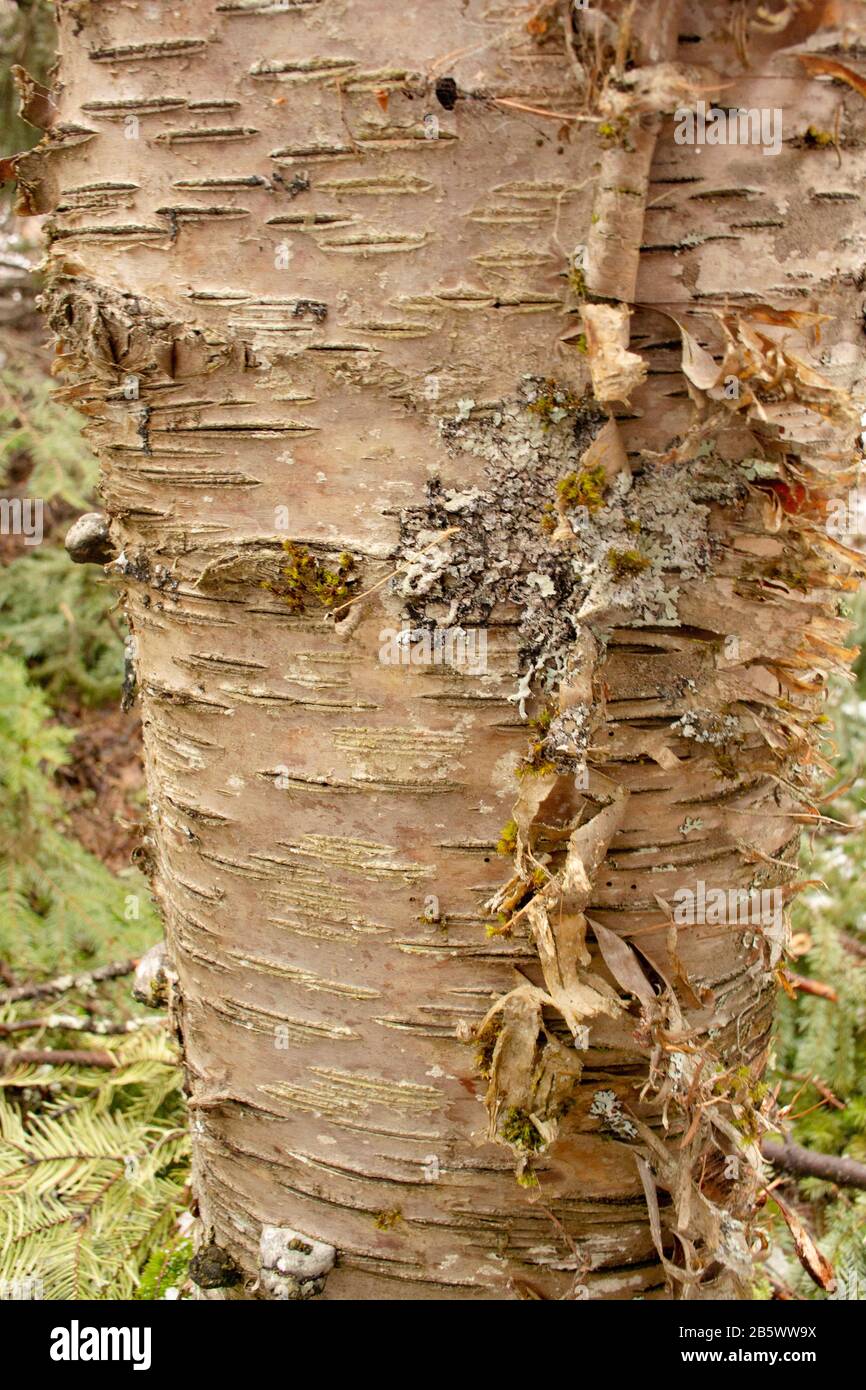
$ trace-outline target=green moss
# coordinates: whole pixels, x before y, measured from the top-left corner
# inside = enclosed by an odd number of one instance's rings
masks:
[[[384,1232],[391,1230],[403,1220],[402,1212],[398,1209],[380,1210],[374,1214],[374,1224],[377,1229]]]
[[[607,144],[615,143],[626,146],[630,126],[628,116],[622,115],[615,118],[603,121],[597,126],[599,137]]]
[[[520,762],[515,770],[515,775],[520,779],[529,776],[543,776],[556,771],[555,763],[546,756],[543,742],[537,742],[532,745],[526,758]]]
[[[558,482],[557,491],[564,506],[571,508],[582,506],[591,512],[596,512],[604,506],[604,497],[606,482],[606,476],[602,465],[596,465],[567,475]]]
[[[538,713],[528,721],[529,727],[545,735],[549,730],[556,712],[555,704],[549,703],[541,708]]]
[[[527,404],[526,409],[540,418],[545,428],[564,419],[570,414],[575,413],[581,409],[583,404],[581,398],[567,388],[560,385],[553,379],[547,379],[532,401]]]
[[[487,939],[493,939],[501,937],[509,937],[513,934],[510,922],[504,918],[500,923],[489,923],[485,928],[485,935]]]
[[[835,144],[834,135],[830,132],[820,130],[810,124],[804,135],[804,141],[805,145],[815,148],[823,148]]]
[[[585,299],[587,292],[587,288],[584,270],[580,267],[572,266],[569,271],[568,282],[570,288],[575,296],[580,299]],[[584,344],[587,343],[583,334]],[[586,346],[584,346],[584,351],[586,351]]]
[[[503,828],[497,846],[497,853],[504,855],[509,855],[514,853],[517,845],[517,826],[514,820],[510,819]]]
[[[766,578],[780,581],[788,587],[805,593],[809,593],[814,583],[806,571],[794,562],[786,564],[774,562],[763,567],[762,572]]]
[[[727,780],[736,780],[739,775],[737,767],[733,757],[731,755],[720,750],[716,750],[713,755],[713,761],[715,765],[716,775]]]
[[[475,1062],[476,1071],[485,1080],[489,1079],[491,1073],[493,1057],[497,1041],[502,1028],[502,1019],[500,1014],[491,1019],[476,1035],[475,1040],[476,1045]]]
[[[607,554],[607,561],[616,579],[622,579],[635,576],[650,566],[650,560],[635,549],[622,551],[611,547]]]
[[[530,743],[527,753],[515,769],[515,775],[520,779],[528,775],[545,775],[556,770],[555,764],[549,757],[546,745],[546,738],[556,711],[554,704],[548,704],[542,708],[536,716],[529,721],[529,726],[534,732],[536,736]]]
[[[538,1151],[544,1144],[544,1140],[527,1112],[517,1107],[511,1107],[507,1112],[502,1122],[500,1131],[503,1139],[514,1147],[530,1152]]]
[[[287,559],[281,566],[278,580],[264,583],[262,587],[274,592],[295,613],[303,612],[312,603],[328,609],[337,607],[349,597],[349,585],[355,576],[355,559],[346,551],[339,555],[336,569],[330,569],[308,550],[287,539],[283,544]]]

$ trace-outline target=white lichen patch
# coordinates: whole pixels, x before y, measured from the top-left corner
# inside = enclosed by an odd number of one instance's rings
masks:
[[[625,471],[608,480],[599,470],[581,472],[587,451],[608,421],[591,397],[578,400],[550,383],[526,377],[517,399],[440,421],[442,442],[453,458],[469,455],[482,463],[485,485],[449,490],[436,478],[428,484],[426,504],[402,512],[401,569],[394,586],[412,623],[484,624],[499,605],[513,605],[519,610],[520,682],[515,698],[522,711],[529,694],[557,691],[574,673],[568,662],[584,624],[601,633],[626,610],[630,626],[676,623],[681,584],[706,572],[710,566],[709,502],[732,502],[737,488],[722,480],[711,457],[660,466],[650,461],[633,475]],[[556,741],[579,755],[586,744],[572,722],[555,730]],[[589,476],[589,486],[581,492],[580,482]],[[436,537],[452,532],[437,545]]]
[[[612,1090],[605,1089],[595,1092],[590,1108],[590,1114],[602,1120],[604,1126],[619,1138],[628,1139],[636,1138],[638,1133],[637,1128],[624,1112],[622,1105]]]
[[[678,623],[677,601],[682,583],[706,572],[712,555],[708,529],[707,466],[701,459],[684,464],[648,468],[633,476],[623,472],[614,479],[598,511],[577,505],[566,514],[574,538],[572,545],[574,560],[586,589],[577,616],[579,621],[609,619],[617,609],[628,611],[630,626]]]
[[[734,715],[722,715],[710,709],[694,709],[688,711],[671,725],[671,732],[698,743],[718,747],[722,747],[742,736],[741,721]]]
[[[428,484],[426,504],[402,513],[401,551],[406,561],[394,585],[412,622],[429,622],[435,606],[440,626],[486,622],[497,605],[512,604],[520,609],[520,664],[527,683],[536,675],[543,690],[555,689],[564,674],[566,656],[578,633],[577,613],[583,594],[583,580],[568,549],[553,539],[543,523],[555,504],[558,482],[579,466],[582,455],[603,426],[605,418],[593,403],[568,402],[568,409],[551,393],[549,384],[527,378],[516,401],[440,422],[442,442],[453,457],[469,454],[482,462],[487,486],[447,490],[437,478]],[[420,553],[436,536],[451,527],[461,528],[447,540]]]
[[[679,833],[685,836],[694,831],[702,829],[704,824],[703,820],[699,817],[686,816],[683,821],[678,827]]]
[[[548,728],[545,740],[545,746],[551,757],[555,759],[567,758],[575,760],[584,760],[588,746],[592,727],[593,710],[587,704],[577,704],[570,707],[552,719]]]

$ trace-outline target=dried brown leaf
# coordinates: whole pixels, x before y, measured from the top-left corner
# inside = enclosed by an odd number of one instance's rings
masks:
[[[714,359],[711,354],[704,349],[682,324],[678,324],[682,340],[682,369],[687,378],[700,390],[707,390],[718,385],[723,368]]]
[[[866,78],[845,65],[836,60],[813,54],[797,54],[799,60],[811,75],[816,76],[827,75],[845,83],[851,87],[862,96],[866,97]]]
[[[817,1285],[828,1292],[832,1292],[836,1286],[835,1274],[831,1263],[822,1253],[807,1230],[797,1213],[782,1200],[774,1190],[772,1197],[783,1217],[792,1235],[797,1256],[802,1266]]]
[[[649,1006],[656,1002],[656,995],[640,964],[638,957],[633,949],[626,941],[611,930],[593,919],[587,918],[593,930],[602,956],[613,977],[622,988],[639,999],[643,1003]]]
[[[661,1260],[665,1261],[665,1256],[662,1237],[660,1213],[656,1185],[652,1172],[646,1160],[635,1152],[635,1159],[643,1188],[647,1205],[653,1243]]]

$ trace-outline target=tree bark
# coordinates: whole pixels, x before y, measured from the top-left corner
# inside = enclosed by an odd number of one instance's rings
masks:
[[[676,921],[684,893],[793,890],[799,825],[812,823],[824,677],[846,654],[836,603],[854,564],[826,535],[827,502],[842,490],[856,425],[847,394],[861,371],[865,104],[858,90],[800,62],[801,48],[863,69],[850,5],[788,5],[788,24],[727,3],[570,6],[449,0],[423,6],[341,0],[159,0],[129,5],[62,3],[59,114],[38,151],[17,161],[24,204],[52,214],[45,305],[75,403],[90,416],[135,647],[152,818],[153,887],[163,907],[190,1092],[196,1192],[205,1240],[227,1252],[245,1276],[220,1296],[336,1299],[733,1298],[748,1285],[751,1207],[768,1105],[760,1090],[785,927],[707,911]],[[675,109],[719,95],[726,107],[781,109],[782,147],[677,143]],[[386,631],[404,623],[484,629],[487,671],[426,660],[394,665]]]

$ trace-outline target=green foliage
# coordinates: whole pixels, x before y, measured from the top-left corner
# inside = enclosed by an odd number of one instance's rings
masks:
[[[37,351],[22,346],[20,322],[0,351],[0,491],[43,500],[48,544],[23,548],[0,572],[0,962],[17,983],[55,977],[139,955],[162,934],[144,879],[134,868],[115,875],[74,837],[54,778],[69,761],[73,733],[55,721],[56,706],[100,705],[118,698],[123,677],[123,620],[111,617],[116,597],[96,568],[74,565],[55,539],[74,512],[92,508],[97,469],[82,438],[80,417],[51,397],[51,384]],[[64,991],[61,1000],[32,998],[0,1006],[0,1279],[49,1299],[160,1298],[184,1285],[190,1253],[187,1179],[189,1158],[182,1076],[163,1019],[133,1003],[127,977]],[[41,80],[53,46],[53,10],[48,0],[0,0],[0,40],[10,56]],[[0,122],[7,153],[36,143],[38,132],[11,125],[8,73],[0,81]],[[44,38],[44,62],[33,52],[34,36]]]
[[[110,584],[96,566],[74,564],[63,548],[48,546],[21,556],[0,570],[0,622],[2,626],[2,648],[27,662],[31,677],[39,682],[55,701],[69,694],[87,705],[98,705],[119,699],[123,676],[123,633],[109,618],[117,600]]]
[[[22,663],[9,655],[0,655],[0,959],[14,960],[17,970],[27,978],[86,968],[117,956],[135,955],[159,936],[159,924],[142,877],[134,870],[116,877],[65,830],[60,798],[49,774],[66,762],[71,733],[49,722],[50,710],[45,695],[32,684]],[[129,921],[125,915],[128,908],[140,914]]]
[[[51,380],[37,367],[31,366],[19,351],[10,366],[0,369],[0,484],[6,486],[15,479],[26,477],[27,495],[47,502],[59,500],[78,512],[91,507],[98,474],[97,462],[82,437],[82,418],[53,398]]]
[[[866,932],[863,928],[863,903],[866,884],[866,794],[856,775],[866,762],[866,673],[861,657],[856,684],[838,683],[832,705],[834,756],[841,784],[853,777],[853,785],[822,811],[857,828],[850,834],[823,834],[803,850],[804,877],[823,880],[825,887],[808,891],[795,901],[791,925],[809,948],[796,962],[796,970],[832,985],[838,996],[836,1003],[803,993],[780,1002],[776,1038],[776,1068],[781,1085],[780,1104],[791,1104],[791,1137],[807,1148],[866,1162]],[[803,1179],[791,1189],[821,1247],[835,1267],[839,1287],[833,1295],[820,1292],[792,1258],[787,1279],[799,1294],[812,1298],[866,1299],[866,1192],[839,1188],[815,1179]],[[866,643],[866,595],[854,605],[855,642]],[[816,1081],[835,1096],[844,1108],[832,1104],[814,1085]],[[786,1231],[777,1228],[775,1234],[788,1246]]]
[[[4,4],[0,13],[0,46],[4,59],[0,67],[0,157],[11,155],[36,145],[41,133],[18,117],[18,100],[10,70],[14,63],[20,64],[35,78],[45,84],[54,59],[56,48],[56,21],[51,0],[16,0],[16,4]]]
[[[98,1000],[86,999],[94,1024],[73,993],[65,995],[62,1015],[34,999],[0,1007],[0,1024],[28,1027],[11,1035],[32,1049],[70,1046],[63,1034],[72,1028],[73,1047],[108,1051],[116,1067],[8,1063],[0,1083],[0,1280],[35,1280],[47,1299],[128,1298],[135,1293],[142,1267],[150,1265],[150,1288],[164,1290],[183,1268],[177,1217],[184,1205],[188,1147],[180,1072],[162,1020],[117,1036],[98,1032],[103,1021],[117,1030],[136,1026],[105,1012],[113,996],[104,986]],[[0,953],[25,979],[53,975],[139,953],[159,935],[159,923],[139,874],[114,875],[65,831],[62,804],[51,775],[66,761],[71,733],[53,723],[46,695],[32,683],[21,660],[0,654]],[[139,920],[126,921],[124,909],[132,897],[139,907]]]
[[[178,1232],[174,1243],[153,1251],[142,1273],[140,1283],[135,1297],[140,1300],[151,1301],[165,1299],[168,1289],[180,1289],[187,1278],[189,1265],[193,1255],[192,1241],[182,1237]]]
[[[147,1029],[124,1039],[112,1049],[118,1065],[114,1071],[79,1068],[21,1067],[2,1078],[5,1094],[0,1097],[0,1280],[39,1279],[44,1299],[130,1299],[137,1291],[141,1267],[148,1269],[149,1290],[140,1297],[159,1297],[167,1282],[183,1269],[176,1227],[178,1216],[185,1206],[188,1145],[180,1078],[173,1049],[163,1031]],[[36,1114],[16,1103],[14,1097],[42,1087],[51,1097]]]

